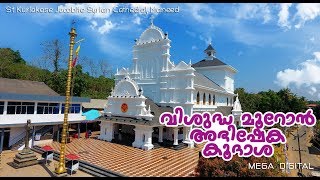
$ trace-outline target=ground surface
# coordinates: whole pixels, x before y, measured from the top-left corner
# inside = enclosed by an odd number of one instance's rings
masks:
[[[304,151],[301,151],[301,162],[309,164],[310,162],[311,167],[318,171],[320,170],[320,152],[318,149],[314,148],[310,142],[310,141],[312,134],[312,128],[309,128],[305,126],[300,126],[298,130],[300,137],[306,130],[306,134],[299,139],[300,141],[300,149]],[[299,156],[299,152],[293,150],[298,150],[298,142],[296,137],[295,139],[293,135],[297,135],[297,130],[294,130],[287,139],[288,145],[289,145],[288,150],[288,159],[289,163],[299,163],[300,159]],[[290,172],[289,176],[293,176],[293,177],[297,176],[298,169],[292,169],[294,170],[290,170]],[[307,169],[303,169],[302,172],[304,175],[308,176],[310,172],[311,171]]]
[[[103,141],[92,138],[87,139],[83,138],[78,139],[73,139],[72,142],[67,144],[67,153],[74,153],[79,155],[80,159],[112,171],[128,176],[164,176],[168,177],[177,176],[189,176],[193,173],[196,166],[197,166],[199,155],[198,153],[201,149],[201,147],[193,148],[185,148],[181,150],[174,150],[166,148],[160,148],[146,151],[128,146]],[[54,142],[49,145],[59,152],[60,146],[58,142]]]
[[[13,161],[13,159],[18,152],[19,151],[15,151],[7,150],[9,151],[4,151],[2,154],[2,164],[0,170],[0,177],[52,177],[53,175],[54,168],[58,161],[54,161],[50,163],[50,165],[39,164],[31,166],[15,169],[6,163],[9,163]],[[72,177],[92,177],[92,176],[83,172],[78,170],[76,173],[71,176]],[[38,159],[41,159],[41,155],[37,153],[34,153],[37,155]]]

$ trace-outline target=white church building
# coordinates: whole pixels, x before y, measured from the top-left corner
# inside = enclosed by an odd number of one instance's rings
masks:
[[[182,61],[175,65],[170,56],[171,41],[166,33],[152,23],[141,35],[139,39],[136,39],[133,48],[133,63],[131,68],[120,68],[115,75],[115,86],[109,97],[104,112],[104,116],[100,116],[101,124],[99,139],[109,141],[115,142],[120,139],[128,141],[133,147],[149,150],[153,148],[157,145],[170,144],[174,147],[182,144],[191,147],[195,146],[189,139],[190,128],[182,126],[178,127],[165,127],[159,123],[159,118],[162,112],[172,112],[173,108],[177,106],[182,106],[186,114],[190,115],[194,112],[220,112],[227,115],[232,113],[238,117],[242,113],[241,106],[236,94],[234,94],[234,77],[238,70],[224,63],[215,57],[216,50],[210,44],[205,50],[205,58],[193,64]],[[235,121],[239,126],[239,120]]]

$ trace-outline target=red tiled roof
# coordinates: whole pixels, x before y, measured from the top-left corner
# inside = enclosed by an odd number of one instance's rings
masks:
[[[66,158],[70,160],[78,160],[80,157],[74,154],[69,154],[65,156],[67,157]]]
[[[46,151],[53,151],[53,148],[51,146],[47,145],[45,146],[43,146],[42,149]]]
[[[316,104],[309,104],[306,106],[311,107],[316,107],[318,105]]]

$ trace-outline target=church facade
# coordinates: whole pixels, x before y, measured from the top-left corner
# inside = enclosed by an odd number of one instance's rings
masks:
[[[185,114],[191,115],[194,112],[220,112],[225,115],[232,114],[239,117],[242,112],[239,100],[234,92],[234,77],[238,70],[224,63],[215,57],[215,50],[211,44],[205,49],[205,58],[193,64],[182,61],[175,65],[170,56],[171,41],[166,33],[152,23],[141,35],[135,42],[133,49],[133,63],[131,68],[120,68],[115,75],[115,86],[108,98],[108,102],[104,111],[104,116],[100,117],[101,123],[101,130],[98,138],[102,140],[111,141],[118,139],[125,139],[129,141],[133,147],[149,150],[154,148],[154,144],[170,143],[174,146],[184,143],[190,147],[194,146],[193,142],[189,140],[190,127],[165,127],[159,123],[159,118],[162,112],[172,112],[173,108],[177,106],[183,106]],[[236,118],[237,125],[239,125],[239,118]]]

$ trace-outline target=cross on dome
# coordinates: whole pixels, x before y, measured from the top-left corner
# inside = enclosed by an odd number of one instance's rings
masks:
[[[155,15],[151,15],[150,20],[150,26],[151,26],[155,25],[153,23],[155,17],[153,16]]]

